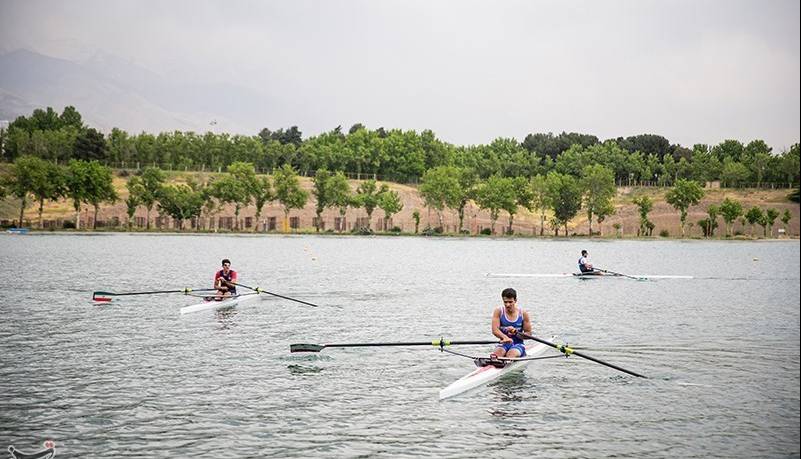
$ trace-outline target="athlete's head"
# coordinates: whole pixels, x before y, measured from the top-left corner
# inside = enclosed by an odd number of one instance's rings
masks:
[[[587,256],[588,254],[587,250],[582,250],[581,253],[582,256]]]
[[[512,288],[507,288],[502,291],[501,295],[502,299],[510,299],[515,300],[517,299],[517,295],[516,291]]]
[[[229,268],[231,263],[229,259],[223,259],[221,264],[222,264],[223,267],[226,267],[227,265]]]

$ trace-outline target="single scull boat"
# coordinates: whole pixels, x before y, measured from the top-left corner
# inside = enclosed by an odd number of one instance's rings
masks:
[[[526,354],[525,358],[513,359],[482,357],[474,357],[474,363],[479,367],[439,391],[439,399],[444,400],[464,393],[488,384],[511,372],[522,371],[531,361],[546,358],[561,357],[561,354],[547,357],[541,356],[551,348],[543,343],[536,342],[526,346]],[[555,335],[552,340],[556,339]]]
[[[625,278],[632,277],[638,279],[693,279],[693,276],[681,275],[626,275],[604,274],[574,273],[555,273],[551,274],[543,273],[489,273],[485,276],[493,278],[581,278]]]
[[[290,345],[290,352],[319,352],[327,348],[342,347],[422,346],[432,346],[437,347],[443,352],[472,359],[479,368],[446,387],[439,392],[440,400],[450,398],[470,390],[488,384],[509,372],[522,370],[530,361],[574,355],[637,377],[645,378],[645,376],[579,352],[565,344],[555,344],[556,336],[552,337],[550,341],[527,334],[523,332],[519,332],[522,338],[531,340],[535,342],[526,346],[527,354],[524,358],[477,357],[445,349],[446,346],[459,345],[490,344],[498,344],[498,341],[453,341],[442,338],[438,340],[418,342],[390,342],[323,344],[313,344],[299,343]],[[550,348],[554,348],[562,354],[547,356],[543,355]]]
[[[184,307],[180,309],[180,314],[183,315],[183,314],[199,312],[210,310],[218,310],[233,307],[253,300],[261,297],[257,291],[253,293],[240,294],[233,297],[218,300],[213,297],[205,297],[203,302],[189,306]]]

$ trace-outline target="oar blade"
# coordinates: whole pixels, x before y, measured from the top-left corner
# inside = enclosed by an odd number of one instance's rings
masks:
[[[299,343],[301,344],[290,344],[290,352],[294,353],[297,352],[320,352],[327,346],[323,345],[315,344]]]

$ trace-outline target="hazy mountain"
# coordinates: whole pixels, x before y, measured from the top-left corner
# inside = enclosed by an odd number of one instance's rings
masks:
[[[159,74],[108,53],[97,53],[81,63],[47,56],[26,50],[17,50],[0,56],[0,119],[12,120],[19,115],[29,115],[34,108],[50,106],[60,112],[66,104],[75,106],[89,125],[108,132],[114,126],[132,133],[180,130],[209,131],[254,134],[264,127],[278,128],[276,112],[286,115],[287,110],[257,91],[233,85],[202,83]]]
[[[2,89],[0,89],[0,121],[5,120],[12,121],[21,114],[30,114],[36,107],[36,106],[21,98]]]

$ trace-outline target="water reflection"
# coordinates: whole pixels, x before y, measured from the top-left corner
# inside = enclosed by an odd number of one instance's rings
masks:
[[[227,330],[235,328],[239,324],[234,320],[239,313],[239,311],[234,307],[230,307],[215,311],[215,321],[219,324],[218,330]]]
[[[492,391],[493,400],[501,402],[519,402],[531,399],[530,394],[530,389],[533,382],[527,377],[525,373],[521,371],[517,371],[505,375],[494,384],[490,386]]]
[[[290,364],[287,367],[292,375],[297,376],[304,376],[304,375],[321,373],[324,369],[322,367],[305,365]]]

